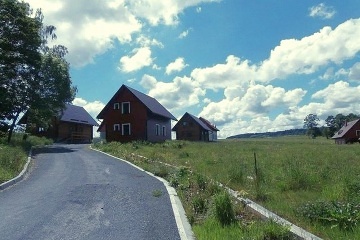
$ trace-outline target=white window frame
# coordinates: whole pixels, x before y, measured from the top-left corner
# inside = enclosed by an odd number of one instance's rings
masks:
[[[116,131],[114,132],[119,131],[120,131],[120,124],[114,124],[113,127],[113,131]]]
[[[129,123],[125,123],[121,125],[122,129],[121,127],[122,133],[122,135],[125,136],[130,136],[131,134],[131,124]],[[129,127],[129,134],[127,135],[125,135],[124,131],[124,127],[127,126]]]
[[[120,108],[120,104],[118,102],[113,104],[113,109],[115,110],[119,110]]]
[[[166,126],[163,125],[162,128],[162,136],[166,136]]]
[[[121,104],[121,108],[122,114],[129,114],[130,112],[130,102],[122,102]],[[124,110],[124,105],[128,104],[126,105],[128,105],[128,112],[125,113]]]
[[[356,130],[356,136],[360,137],[360,130]]]
[[[157,124],[155,126],[155,135],[158,136],[160,135],[160,126],[161,125]]]

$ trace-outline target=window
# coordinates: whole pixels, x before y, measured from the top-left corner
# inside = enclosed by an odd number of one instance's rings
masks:
[[[360,137],[360,130],[356,130],[356,136]]]
[[[122,114],[129,114],[130,112],[130,102],[122,102]]]
[[[131,135],[131,130],[130,123],[125,123],[127,124],[122,124],[122,135],[127,136]]]
[[[114,124],[113,129],[115,131],[120,131],[120,124]]]
[[[187,122],[185,120],[183,123],[183,126],[187,126]]]
[[[120,104],[118,103],[114,103],[113,108],[115,110],[121,109],[120,108]]]
[[[166,126],[162,126],[162,136],[166,136]]]
[[[155,135],[158,136],[160,135],[160,125],[158,124],[156,124],[155,131]]]

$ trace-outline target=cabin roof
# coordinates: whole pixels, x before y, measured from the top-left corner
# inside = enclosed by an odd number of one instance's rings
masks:
[[[145,105],[147,109],[149,109],[152,113],[177,121],[177,119],[163,106],[154,98],[151,97],[132,88],[125,85],[122,85],[119,89],[114,95],[104,108],[98,115],[97,118],[99,119],[103,119],[104,115],[104,114],[108,108],[110,108],[112,103],[113,103],[115,98],[120,92],[124,88],[128,90],[141,102]]]
[[[354,120],[350,122],[348,122],[337,132],[335,134],[332,138],[335,139],[344,137],[344,136],[360,119],[356,119],[358,120]]]
[[[73,105],[69,104],[66,104],[66,106],[62,113],[61,115],[60,113],[60,119],[61,121],[78,123],[83,124],[89,125],[98,126],[98,124],[83,107]]]
[[[197,117],[187,112],[186,112],[180,120],[173,128],[173,129],[171,130],[176,131],[178,125],[185,116],[188,116],[193,120],[203,129],[209,131],[213,131],[210,127],[206,126],[208,125],[206,124]]]

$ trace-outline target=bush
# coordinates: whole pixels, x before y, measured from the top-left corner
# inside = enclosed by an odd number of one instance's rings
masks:
[[[263,239],[266,240],[284,240],[295,239],[289,230],[289,227],[283,226],[279,224],[272,220],[269,220],[264,226]]]

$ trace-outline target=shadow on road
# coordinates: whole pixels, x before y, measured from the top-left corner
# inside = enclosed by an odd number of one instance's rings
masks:
[[[33,155],[37,155],[47,153],[69,153],[77,151],[77,149],[72,149],[68,147],[52,145],[52,146],[41,147],[35,148],[33,150]]]

